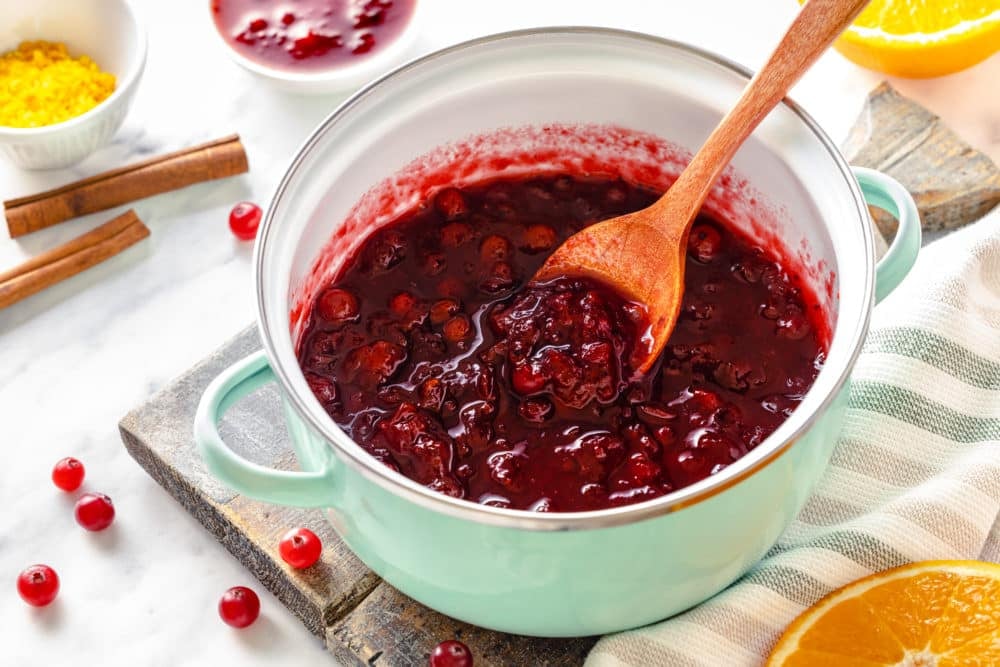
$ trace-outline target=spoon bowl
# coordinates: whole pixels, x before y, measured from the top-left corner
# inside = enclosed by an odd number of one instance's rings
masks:
[[[625,297],[645,306],[649,330],[632,353],[632,363],[638,372],[648,372],[668,340],[678,317],[683,296],[685,253],[692,223],[718,177],[739,148],[771,110],[779,104],[791,87],[861,12],[869,0],[808,0],[764,66],[750,81],[734,107],[721,121],[676,181],[661,198],[645,209],[590,226],[567,239],[535,274],[533,281],[542,282],[565,276],[579,276],[593,279],[613,287]]]

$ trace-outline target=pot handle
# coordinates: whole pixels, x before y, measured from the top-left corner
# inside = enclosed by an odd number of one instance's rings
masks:
[[[218,423],[223,414],[237,401],[263,385],[276,380],[263,349],[233,364],[215,378],[205,391],[199,404],[194,421],[194,436],[200,455],[213,475],[228,486],[249,497],[275,504],[303,507],[322,507],[332,505],[334,487],[331,469],[315,472],[301,472],[277,470],[254,463],[238,455],[223,442],[218,431]]]
[[[921,228],[918,209],[910,193],[895,179],[879,171],[862,167],[851,167],[860,185],[865,201],[869,204],[883,209],[898,220],[898,230],[887,252],[876,265],[875,298],[876,304],[894,290],[914,266],[921,244]]]

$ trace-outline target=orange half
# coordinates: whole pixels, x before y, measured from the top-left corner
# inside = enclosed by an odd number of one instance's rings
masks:
[[[845,57],[864,67],[900,77],[923,78],[944,75],[970,67],[1000,50],[1000,0],[872,0],[855,22],[834,44]]]
[[[793,621],[775,647],[765,665],[772,667],[1000,667],[1000,565],[976,561],[925,561],[881,572],[854,582],[828,595]]]

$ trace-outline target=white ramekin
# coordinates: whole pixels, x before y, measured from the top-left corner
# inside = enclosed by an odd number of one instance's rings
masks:
[[[243,55],[233,48],[221,33],[211,13],[211,2],[206,2],[208,18],[213,22],[213,30],[226,51],[236,63],[276,89],[297,94],[327,94],[350,91],[383,75],[406,60],[410,55],[420,24],[424,0],[415,0],[413,13],[409,21],[397,38],[379,50],[353,64],[338,66],[320,70],[295,71],[268,66]]]
[[[68,166],[80,161],[98,148],[108,143],[122,123],[136,91],[146,60],[147,40],[145,31],[127,0],[33,0],[0,2],[0,53],[15,49],[21,41],[42,40],[65,43],[73,56],[86,55],[94,60],[101,69],[116,75],[116,89],[108,98],[86,113],[60,123],[36,128],[14,128],[0,126],[0,149],[15,165],[27,169],[48,169]]]

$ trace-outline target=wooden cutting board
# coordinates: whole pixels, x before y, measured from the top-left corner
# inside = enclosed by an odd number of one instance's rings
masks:
[[[214,353],[122,419],[120,429],[125,446],[134,459],[292,611],[314,633],[323,639],[332,655],[345,665],[424,666],[435,643],[457,637],[470,646],[478,667],[497,665],[580,665],[596,638],[540,639],[491,632],[445,617],[404,596],[367,569],[342,543],[319,511],[271,506],[243,497],[211,478],[199,457],[192,439],[193,418],[200,396],[211,380],[226,367],[260,347],[255,327],[249,327]],[[882,84],[870,94],[844,149],[851,163],[882,169],[899,179],[915,196],[927,230],[939,231],[956,228],[982,215],[1000,201],[1000,170],[985,156],[971,149],[929,112]],[[240,454],[262,465],[290,470],[297,467],[284,427],[276,389],[270,385],[237,404],[226,416],[221,429],[225,441]],[[309,526],[322,538],[325,548],[321,562],[303,572],[286,568],[276,551],[280,535],[290,527]],[[892,224],[878,217],[879,227],[886,236],[893,234]]]

